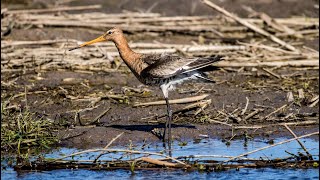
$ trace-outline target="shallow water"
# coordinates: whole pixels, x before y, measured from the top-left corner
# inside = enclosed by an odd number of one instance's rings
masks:
[[[84,179],[88,180],[101,178],[104,179],[184,179],[212,179],[216,178],[223,179],[257,179],[258,176],[261,179],[319,179],[319,171],[317,168],[303,169],[294,169],[268,168],[252,169],[244,168],[237,171],[235,169],[219,172],[202,173],[197,171],[191,172],[185,172],[181,170],[143,170],[135,171],[134,175],[128,170],[99,171],[83,170],[59,170],[36,172],[17,172],[10,168],[1,171],[1,178],[6,179],[49,179],[53,180],[58,179]],[[248,141],[247,146],[244,146],[244,141],[240,140],[232,141],[230,146],[227,146],[219,140],[213,139],[202,139],[200,143],[189,142],[186,146],[179,146],[177,141],[173,146],[173,156],[204,155],[221,155],[234,156],[260,148],[268,145],[266,141],[262,140],[258,140]],[[298,152],[304,152],[296,141],[292,141],[292,142],[267,149],[247,156],[249,158],[262,158],[267,159],[282,158],[290,156],[285,151],[295,154]],[[314,156],[315,159],[319,159],[319,142],[309,138],[301,139],[301,140],[311,154],[317,156]],[[62,148],[45,155],[48,158],[54,158],[80,151],[77,149]],[[161,145],[153,144],[146,148],[145,151],[156,152],[163,150]],[[88,153],[74,158],[75,160],[80,159],[94,159],[98,153]],[[111,154],[100,157],[106,160],[119,157],[121,154]],[[286,139],[281,138],[274,141],[276,143]],[[134,148],[137,150],[141,150],[141,146],[139,145]],[[205,158],[207,159],[224,160],[221,158]]]

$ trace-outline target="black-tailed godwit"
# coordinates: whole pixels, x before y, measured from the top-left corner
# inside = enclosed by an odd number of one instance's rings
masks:
[[[122,30],[118,28],[112,28],[100,37],[82,44],[77,47],[70,49],[70,51],[76,49],[99,42],[108,41],[114,42],[122,59],[141,83],[151,86],[158,86],[162,90],[167,108],[167,119],[163,135],[163,139],[165,142],[166,132],[168,132],[168,139],[169,151],[171,148],[171,143],[172,139],[171,134],[172,111],[169,102],[168,92],[174,89],[175,85],[179,84],[187,80],[199,80],[207,82],[215,82],[208,78],[204,72],[202,72],[203,68],[208,66],[222,59],[218,56],[206,58],[184,58],[182,57],[164,54],[143,54],[135,52],[130,48]]]

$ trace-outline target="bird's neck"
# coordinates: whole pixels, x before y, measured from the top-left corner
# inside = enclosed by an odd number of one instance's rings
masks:
[[[114,40],[114,42],[119,52],[120,56],[126,64],[130,69],[136,76],[139,75],[142,70],[142,62],[140,59],[142,55],[142,54],[134,52],[129,46],[127,41],[124,36],[120,36],[120,37]]]

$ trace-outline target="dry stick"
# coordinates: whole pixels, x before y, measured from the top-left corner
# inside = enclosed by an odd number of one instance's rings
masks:
[[[159,160],[147,157],[143,157],[137,160],[139,160],[145,161],[146,162],[158,165],[170,167],[176,167],[177,165],[177,164],[169,162]]]
[[[258,109],[254,110],[252,113],[248,114],[246,117],[245,116],[243,120],[245,121],[249,119],[259,113],[265,110],[263,109]]]
[[[292,51],[298,52],[298,50],[294,47],[290,45],[269,33],[265,31],[259,27],[253,24],[249,23],[249,22],[234,15],[224,9],[220,7],[208,0],[202,0],[203,3],[223,14],[230,18],[231,18],[241,24],[258,33],[281,45]]]
[[[180,99],[170,100],[169,101],[170,104],[180,104],[193,102],[198,101],[204,99],[209,96],[209,94],[205,94],[203,95],[197,96],[185,98]],[[163,100],[161,101],[150,102],[144,103],[137,103],[132,106],[134,107],[143,106],[160,105],[164,105],[167,103]]]
[[[262,120],[266,120],[268,118],[272,115],[278,112],[288,106],[286,103],[285,105],[284,105],[272,112],[265,116]]]
[[[319,25],[319,18],[315,18],[298,17],[294,18],[274,18],[274,20],[281,24],[284,24],[288,26],[306,26]],[[252,18],[242,18],[249,22],[254,23],[260,23],[260,24],[264,23],[264,21],[260,19]]]
[[[275,73],[268,69],[264,68],[261,69],[263,70],[269,74],[279,79],[281,79],[281,76]]]
[[[56,40],[49,40],[33,41],[10,41],[12,42],[8,41],[2,41],[1,46],[1,48],[4,48],[10,46],[15,46],[32,45],[48,45],[57,43],[74,42],[79,42],[76,40],[62,39],[58,39]]]
[[[141,23],[155,24],[160,22],[165,25],[211,25],[218,26],[226,23],[213,16],[179,16],[171,17],[161,16],[157,13],[126,13],[114,14],[94,13],[90,13],[72,14],[68,14],[68,16],[58,16],[47,14],[28,14],[27,16],[23,16],[19,17],[19,19],[32,21],[37,20],[76,20],[89,21],[95,18],[95,22],[104,23],[117,23],[119,24],[132,23],[136,24]],[[302,26],[319,26],[319,18],[313,18],[297,17],[295,18],[274,18],[274,20],[281,24],[285,24],[291,26],[298,26],[299,28]],[[255,18],[242,18],[246,21],[253,23],[263,24],[264,22],[263,20]]]
[[[315,59],[313,60],[291,60],[287,61],[269,62],[238,62],[224,61],[220,61],[216,63],[215,62],[215,66],[224,67],[256,67],[260,66],[277,67],[287,66],[300,67],[310,66],[314,66],[318,67],[319,65],[319,59]]]
[[[190,104],[180,109],[176,110],[173,112],[172,113],[172,114],[176,114],[184,111],[194,110],[192,109],[197,108],[205,109],[207,104],[208,105],[212,103],[211,99],[207,100],[201,100],[201,101]],[[144,119],[148,119],[159,118],[157,119],[167,116],[167,114],[163,114],[161,115],[157,115],[141,118],[141,120]],[[195,112],[194,115],[197,115]],[[154,121],[157,122],[159,121]]]
[[[121,133],[111,140],[104,148],[105,149],[106,149],[117,139],[125,133],[123,132]],[[95,163],[103,154],[104,153],[100,153],[94,160],[93,163]]]
[[[314,107],[319,101],[319,95],[317,95],[317,96],[311,99],[311,100],[309,101],[313,103],[308,106],[310,107]]]
[[[248,107],[249,102],[249,98],[247,96],[246,98],[246,104],[244,109],[242,110],[241,115],[244,115]]]
[[[46,13],[60,11],[78,10],[95,9],[99,9],[103,6],[99,5],[91,5],[89,6],[83,6],[67,7],[62,7],[47,9],[38,9],[22,10],[11,10],[7,12],[13,14],[28,13]]]
[[[319,100],[319,95],[318,95],[314,97],[309,101],[310,103],[316,101],[318,98]]]
[[[202,110],[206,108],[208,106],[205,106],[211,104],[212,100],[210,99],[207,100],[202,100],[198,102],[193,103],[186,106],[173,112],[172,113],[172,114],[176,114],[181,112],[191,110],[195,108],[201,108]],[[163,115],[159,115],[151,117],[152,118],[160,118],[165,117],[168,115],[166,114],[161,114]],[[196,112],[195,111],[194,115],[200,114]]]
[[[268,25],[274,29],[281,32],[285,32],[289,34],[291,34],[297,37],[302,38],[302,35],[300,34],[296,34],[296,31],[283,24],[279,23],[273,18],[268,15],[268,14],[261,12],[257,12],[250,7],[248,6],[243,6],[244,9],[251,13],[259,15],[260,18]]]
[[[308,137],[314,135],[319,134],[319,130],[318,132],[315,132],[301,136],[290,139],[276,143],[272,145],[263,147],[249,152],[245,153],[229,159],[222,162],[221,163],[221,164],[224,163],[231,161],[240,157],[242,157],[256,152],[266,149],[276,146],[286,143],[290,142],[297,139]]]
[[[70,157],[86,153],[95,152],[100,152],[98,151],[107,152],[122,152],[134,154],[142,154],[153,155],[165,157],[174,161],[182,165],[187,166],[188,166],[187,164],[181,161],[166,155],[160,153],[150,152],[137,151],[133,150],[115,149],[90,149],[88,150],[82,151],[68,155],[55,159],[49,162],[54,162]]]
[[[36,91],[32,92],[26,92],[18,94],[17,94],[11,97],[13,98],[10,99],[14,99],[18,97],[29,95],[33,94],[37,94],[48,93],[48,91]]]
[[[211,122],[221,124],[231,127],[233,126],[233,125],[223,122],[211,119],[208,120],[210,121],[208,122],[213,123]]]
[[[194,158],[206,158],[210,157],[215,158],[232,158],[235,156],[220,155],[189,155],[187,156],[180,156],[175,158],[179,159]],[[241,160],[260,160],[262,159],[247,158],[241,158]]]
[[[99,102],[100,100],[108,98],[118,100],[123,100],[128,99],[128,96],[123,95],[111,94],[106,94],[101,97],[92,97],[80,99],[76,97],[69,95],[68,94],[68,98],[72,99],[70,100],[79,101],[93,101],[95,103]]]
[[[298,55],[296,54],[300,55],[299,53],[295,52],[289,51],[275,47],[261,44],[251,44],[242,42],[238,42],[238,44],[243,45],[244,45],[252,47],[264,49],[268,50],[272,52],[279,52],[287,54],[291,54]]]
[[[299,139],[296,139],[300,146],[301,146],[308,156],[309,159],[312,160],[313,160],[312,156],[305,147]],[[287,124],[282,125],[296,138],[297,138],[296,134],[287,126]]]
[[[104,111],[100,114],[91,122],[90,122],[87,124],[85,125],[89,125],[93,124],[98,121],[99,123],[99,121],[111,108],[110,107]]]
[[[314,121],[309,120],[309,121],[298,122],[286,123],[278,123],[265,125],[261,125],[245,126],[234,126],[234,129],[255,129],[267,127],[274,126],[285,125],[283,124],[292,125],[309,125],[318,124],[316,123],[318,122]]]
[[[211,99],[210,99],[205,102],[201,104],[203,105],[198,104],[200,105],[200,109],[199,107],[197,111],[193,113],[194,115],[195,116],[199,114],[200,112],[204,112],[204,109],[208,107],[211,103]]]
[[[148,43],[129,43],[131,48],[149,48],[145,50],[147,50],[151,48],[156,48],[160,49],[164,47],[170,49],[171,51],[169,52],[175,52],[173,49],[178,48],[183,51],[188,52],[210,51],[214,51],[235,50],[233,51],[240,50],[245,50],[247,46],[241,45],[199,45],[177,44],[168,44],[160,43],[162,44]],[[58,39],[57,40],[53,40],[31,41],[12,41],[14,42],[6,41],[2,41],[1,46],[2,48],[10,46],[29,45],[35,45],[50,44],[68,42],[66,41],[81,44],[84,42],[72,39]],[[112,49],[114,49],[112,45],[113,44],[100,44],[96,43],[101,47],[112,47]],[[87,49],[95,49],[95,47],[87,47]]]

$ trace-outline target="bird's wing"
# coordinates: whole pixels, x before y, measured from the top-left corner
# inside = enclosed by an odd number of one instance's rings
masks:
[[[204,67],[209,65],[214,62],[219,60],[221,58],[220,57],[198,58],[183,58],[176,56],[162,55],[154,56],[154,59],[159,58],[142,71],[143,74],[146,75],[150,76],[154,78],[168,78],[176,75],[193,71]]]
[[[171,59],[179,58],[178,56],[174,55],[170,55],[166,53],[162,53],[160,54],[144,54],[142,58],[142,61],[149,65],[151,65],[158,62],[163,61],[165,61]]]

